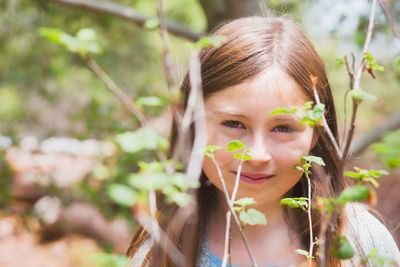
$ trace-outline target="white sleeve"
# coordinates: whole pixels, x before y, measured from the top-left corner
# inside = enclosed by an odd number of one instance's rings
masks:
[[[391,258],[400,265],[400,255],[399,250],[392,236],[388,230],[377,218],[367,211],[367,209],[360,204],[352,203],[348,203],[345,208],[347,216],[347,221],[345,225],[345,234],[355,251],[355,256],[346,262],[351,266],[360,266],[360,261],[366,258],[371,249],[376,249],[379,257]],[[369,260],[366,266],[374,266],[373,262]],[[395,266],[393,265],[386,264],[383,266]]]

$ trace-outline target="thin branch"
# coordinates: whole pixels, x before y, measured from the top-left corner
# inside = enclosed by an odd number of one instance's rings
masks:
[[[148,127],[148,124],[146,118],[134,104],[132,100],[119,88],[101,67],[92,59],[87,55],[82,57],[88,66],[93,72],[103,83],[117,98],[123,105],[125,109],[136,117],[142,127]],[[166,164],[167,160],[166,156],[158,147],[155,151],[157,155],[161,162],[163,162],[166,167],[169,174],[173,172],[172,167],[168,164]]]
[[[226,227],[225,238],[224,248],[223,261],[221,265],[221,267],[225,267],[227,265],[227,261],[229,256],[230,236],[230,227]],[[229,226],[231,225],[231,213],[229,210],[226,214],[226,225]]]
[[[389,10],[385,3],[383,3],[387,1],[378,0],[378,1],[385,16],[388,22],[392,33],[394,37],[400,38],[400,35],[398,31],[399,26],[392,14]]]
[[[184,256],[176,247],[171,241],[158,224],[157,220],[143,212],[135,212],[135,218],[150,235],[159,246],[166,251],[169,256],[175,265],[183,267],[186,266],[186,261]]]
[[[82,10],[86,10],[91,12],[109,15],[118,18],[131,22],[142,27],[145,22],[150,19],[154,19],[154,17],[142,14],[131,7],[115,3],[103,1],[83,0],[36,0],[39,1],[45,1],[70,7]],[[197,41],[201,37],[205,35],[205,33],[198,33],[194,32],[186,26],[176,22],[167,20],[166,25],[167,30],[173,34],[187,39],[191,41]]]
[[[334,147],[337,154],[338,154],[339,158],[342,158],[342,154],[338,144],[334,136],[333,135],[331,130],[328,124],[324,114],[322,116],[323,126],[329,137]],[[315,99],[317,103],[317,104],[321,104],[319,96],[315,86],[313,86],[313,90]]]
[[[370,15],[369,21],[368,30],[362,54],[362,61],[361,65],[358,70],[354,80],[354,84],[352,89],[359,89],[360,82],[361,78],[361,75],[364,69],[365,63],[365,57],[366,57],[365,53],[368,52],[369,45],[371,40],[373,31],[375,24],[374,20],[375,14],[376,4],[377,0],[373,0]]]
[[[311,184],[309,175],[306,172],[305,175],[307,180],[308,188],[308,205],[307,210],[309,226],[309,236],[310,240],[309,255],[312,256],[313,254],[314,239],[313,236],[312,220],[311,213]],[[312,257],[310,257],[309,260],[310,263],[312,263]]]
[[[351,145],[349,154],[352,155],[358,155],[364,150],[371,144],[378,141],[387,133],[394,130],[399,129],[400,129],[400,110],[398,110],[398,111],[389,117],[384,123],[370,131],[365,134],[359,138],[354,140],[353,144]]]
[[[84,59],[88,66],[93,72],[96,76],[100,78],[103,83],[117,98],[123,105],[125,109],[126,109],[136,117],[141,125],[145,127],[147,124],[146,118],[134,104],[132,100],[120,89],[100,66],[92,59],[88,56],[81,57]]]
[[[169,53],[169,41],[167,29],[166,21],[164,13],[164,4],[163,0],[158,0],[157,11],[158,16],[159,20],[159,25],[160,33],[163,45],[163,53],[162,51],[163,59],[163,69],[167,82],[168,88],[170,91],[173,87],[174,83],[172,74],[171,69],[172,71],[172,64],[171,59]]]
[[[230,211],[239,229],[239,231],[244,242],[245,246],[252,261],[253,267],[258,267],[254,257],[247,240],[246,236],[245,236],[243,227],[241,225],[240,221],[237,216],[231,205],[231,203],[228,191],[224,180],[218,162],[213,158],[211,159],[216,167],[219,178],[222,185],[225,196],[225,199],[227,203],[229,211]]]

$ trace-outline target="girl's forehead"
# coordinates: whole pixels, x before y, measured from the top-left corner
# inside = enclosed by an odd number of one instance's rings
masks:
[[[271,67],[261,73],[257,76],[243,83],[229,87],[225,89],[216,92],[207,97],[206,104],[215,102],[230,103],[246,103],[247,105],[261,102],[268,103],[272,101],[277,105],[281,105],[281,107],[299,105],[303,105],[308,99],[304,90],[287,74],[277,67]]]

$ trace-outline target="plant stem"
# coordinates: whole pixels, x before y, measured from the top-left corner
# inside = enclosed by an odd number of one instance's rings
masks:
[[[224,252],[223,257],[223,261],[221,267],[225,267],[227,263],[227,261],[229,254],[230,235],[230,227],[226,227],[225,237]],[[227,226],[231,224],[231,213],[229,210],[226,214],[226,224]]]
[[[171,60],[169,54],[169,40],[164,11],[164,1],[162,0],[158,0],[157,10],[157,14],[159,19],[159,25],[160,33],[163,45],[163,50],[162,54],[163,58],[163,70],[167,81],[168,89],[171,90],[174,84],[171,69]]]
[[[166,251],[168,255],[177,267],[178,266],[183,267],[187,266],[186,261],[184,256],[171,241],[159,225],[156,219],[149,216],[143,212],[135,212],[134,215],[136,219],[150,235],[158,245]]]
[[[323,126],[329,137],[340,159],[342,158],[342,153],[336,140],[332,133],[332,132],[328,124],[324,114],[322,114]],[[321,104],[319,96],[315,86],[313,86],[313,90],[315,99],[317,103],[317,104]]]
[[[226,185],[222,176],[222,173],[218,164],[214,157],[212,160],[215,165],[217,169],[217,172],[221,182],[225,196],[226,201],[230,212],[233,217],[238,228],[244,243],[252,262],[252,266],[254,267],[258,267],[258,266],[251,250],[246,237],[244,233],[244,230],[241,225],[240,221],[237,216],[232,207],[228,191],[226,187]],[[225,227],[230,228],[230,223],[228,226],[228,223]],[[240,178],[240,174],[238,170],[239,176]]]
[[[305,174],[308,185],[308,205],[307,210],[309,225],[309,233],[310,243],[309,252],[309,256],[312,256],[313,254],[313,248],[314,244],[313,235],[312,221],[311,210],[311,183],[309,175],[306,172]],[[309,260],[310,264],[312,261],[312,257],[310,257]]]

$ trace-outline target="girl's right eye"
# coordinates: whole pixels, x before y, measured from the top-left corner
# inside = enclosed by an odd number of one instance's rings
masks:
[[[244,124],[238,121],[230,120],[228,120],[223,122],[220,124],[229,128],[232,128],[245,129],[245,128]]]

